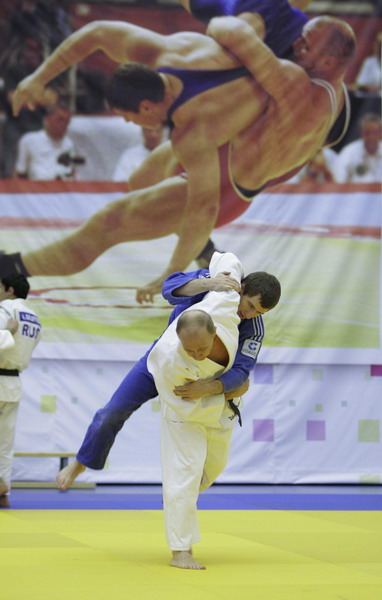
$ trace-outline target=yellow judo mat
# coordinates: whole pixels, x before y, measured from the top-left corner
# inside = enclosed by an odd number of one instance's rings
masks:
[[[168,566],[169,556],[164,537],[163,512],[156,510],[4,510],[0,514],[0,600],[217,600],[382,600],[382,513],[374,511],[267,511],[206,510],[199,512],[202,541],[194,547],[194,556],[208,568],[204,571],[186,571]]]

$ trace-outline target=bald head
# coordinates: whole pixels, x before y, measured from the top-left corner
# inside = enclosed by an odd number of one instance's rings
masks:
[[[205,359],[211,351],[216,332],[214,324],[209,314],[200,310],[190,310],[181,314],[177,322],[176,331],[185,352],[192,358],[199,361]]]
[[[342,82],[351,61],[355,53],[356,43],[354,32],[348,24],[337,18],[326,16],[314,18],[307,22],[302,29],[301,35],[293,44],[295,62],[306,71],[310,78],[321,78],[335,85]]]
[[[320,29],[325,36],[322,50],[329,55],[337,58],[342,63],[346,65],[351,61],[355,54],[356,48],[356,37],[353,30],[348,23],[337,18],[329,16],[320,16],[312,19],[308,22],[308,26]]]
[[[209,314],[204,311],[200,310],[191,310],[183,313],[179,316],[176,328],[177,335],[182,331],[186,331],[190,333],[198,331],[199,329],[203,329],[207,330],[210,334],[214,333],[215,329],[212,319]]]

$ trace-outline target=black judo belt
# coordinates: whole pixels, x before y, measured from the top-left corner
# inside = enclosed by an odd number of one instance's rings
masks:
[[[242,420],[240,411],[238,407],[233,401],[234,400],[229,400],[228,403],[230,407],[238,418],[239,425],[242,427]]]
[[[17,376],[19,375],[19,371],[16,369],[8,369],[0,368],[0,376]]]

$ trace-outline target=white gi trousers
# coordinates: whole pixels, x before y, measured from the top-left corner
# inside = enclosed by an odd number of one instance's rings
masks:
[[[161,422],[161,458],[165,525],[167,542],[171,551],[185,551],[190,549],[194,543],[200,541],[200,536],[197,515],[197,501],[200,492],[208,488],[224,469],[228,460],[232,432],[232,428],[213,428],[195,422],[170,420],[162,417]]]
[[[21,396],[21,383],[19,377],[12,377],[0,376],[0,476],[4,481],[6,485],[10,488],[15,434],[19,403]],[[11,401],[6,401],[8,397]]]

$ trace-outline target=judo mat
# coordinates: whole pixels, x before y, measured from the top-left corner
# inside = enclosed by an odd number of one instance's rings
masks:
[[[130,598],[136,600],[373,600],[382,599],[382,534],[381,487],[345,488],[343,493],[329,487],[326,493],[315,493],[314,488],[302,493],[293,487],[289,493],[284,490],[271,494],[268,486],[263,490],[250,488],[250,493],[223,493],[213,488],[211,494],[202,494],[199,504],[199,519],[202,541],[194,546],[195,558],[207,567],[205,571],[189,571],[168,567],[170,555],[165,542],[163,516],[158,488],[120,494],[117,489],[89,491],[77,490],[61,493],[55,490],[12,490],[12,509],[0,510],[0,563],[2,600],[66,600],[70,598],[89,600]],[[62,508],[65,500],[68,509]]]

